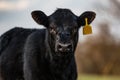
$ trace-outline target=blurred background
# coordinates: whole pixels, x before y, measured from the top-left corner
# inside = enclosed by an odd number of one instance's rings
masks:
[[[1,35],[6,31],[16,26],[20,27],[29,28],[43,28],[43,26],[41,26],[35,23],[31,17],[31,12],[34,10],[40,10],[44,11],[47,15],[49,15],[54,12],[57,8],[68,8],[72,10],[75,14],[79,16],[81,14],[85,11],[92,11],[96,12],[97,15],[96,18],[91,25],[93,29],[93,34],[87,35],[83,35],[82,28],[79,31],[79,39],[78,46],[76,50],[76,55],[75,53],[76,58],[79,76],[78,75],[78,80],[120,80],[120,0],[73,0],[0,0],[0,35]]]

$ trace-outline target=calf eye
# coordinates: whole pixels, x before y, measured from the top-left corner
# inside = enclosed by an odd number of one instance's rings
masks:
[[[50,33],[56,34],[56,29],[52,27],[50,29]]]

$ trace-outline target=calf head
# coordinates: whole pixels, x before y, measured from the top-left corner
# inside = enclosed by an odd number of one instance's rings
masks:
[[[33,11],[32,14],[33,19],[39,24],[43,25],[47,28],[47,32],[48,36],[47,35],[49,45],[50,45],[51,50],[55,52],[56,53],[60,53],[58,54],[62,53],[67,54],[65,53],[70,53],[74,52],[78,41],[78,32],[80,27],[84,25],[85,25],[85,18],[88,18],[88,22],[89,24],[93,21],[95,17],[95,13],[91,11],[87,11],[82,14],[83,15],[77,16],[70,11],[71,10],[65,9],[59,9],[54,12],[54,13],[49,16],[48,16],[41,11]]]

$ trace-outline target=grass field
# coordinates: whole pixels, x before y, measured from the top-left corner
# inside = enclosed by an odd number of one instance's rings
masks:
[[[104,76],[92,75],[85,75],[81,74],[78,76],[78,80],[120,80],[120,76]]]

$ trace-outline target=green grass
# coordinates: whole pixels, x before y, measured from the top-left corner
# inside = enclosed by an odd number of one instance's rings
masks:
[[[104,76],[92,75],[85,75],[81,74],[78,76],[78,80],[120,80],[120,76]]]

